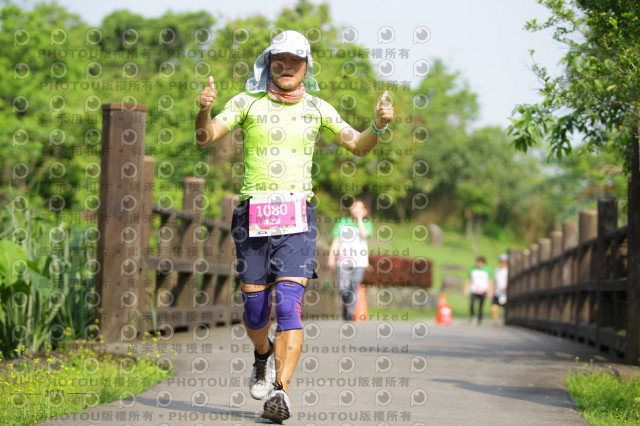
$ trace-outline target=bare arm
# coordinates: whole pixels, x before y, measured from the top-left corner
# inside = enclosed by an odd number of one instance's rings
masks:
[[[369,233],[363,221],[363,218],[358,218],[357,220],[357,224],[360,232],[360,236],[363,238],[367,239],[369,237]]]
[[[335,236],[332,240],[329,250],[327,265],[331,271],[335,270],[336,262],[336,258],[338,254],[339,248],[339,238]]]
[[[494,279],[491,278],[489,281],[489,291],[488,298],[491,299],[492,299],[495,294],[495,283]]]
[[[216,118],[210,119],[210,110],[206,111],[200,111],[196,119],[196,140],[199,147],[207,147],[212,145],[224,136],[229,133],[227,126],[220,120]]]
[[[366,156],[376,145],[380,136],[374,132],[370,125],[365,131],[359,132],[352,127],[345,128],[334,136],[334,141],[355,155],[360,156]],[[376,107],[375,112],[374,126],[379,130],[383,129],[393,118],[393,107],[391,103],[387,101],[388,93],[389,92],[385,91]]]
[[[362,157],[367,155],[376,145],[378,141],[379,135],[375,134],[369,127],[363,132],[359,132],[351,127],[347,127],[334,136],[334,141],[345,148],[354,155]]]
[[[222,121],[215,118],[211,120],[211,108],[217,97],[217,90],[214,84],[214,80],[211,75],[209,78],[209,85],[202,91],[200,102],[201,108],[196,118],[195,129],[196,127],[196,141],[199,147],[206,147],[211,145],[230,132],[227,127]]]
[[[364,218],[368,212],[367,212],[366,208],[363,203],[359,203],[351,208],[351,214],[353,219],[355,219],[356,224],[359,230],[360,236],[366,240],[369,236],[369,232],[366,227],[364,222]]]

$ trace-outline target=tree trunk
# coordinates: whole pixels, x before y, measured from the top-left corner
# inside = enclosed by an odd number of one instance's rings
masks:
[[[475,257],[479,255],[480,237],[482,233],[482,228],[484,219],[480,216],[474,216],[474,222],[475,232],[473,238],[472,249]]]
[[[628,235],[627,239],[628,245],[628,270],[627,274],[628,282],[627,292],[628,306],[627,341],[626,364],[638,364],[640,352],[640,188],[639,129],[637,125],[633,130],[631,157],[631,174],[628,186]]]
[[[473,215],[472,215],[470,210],[465,208],[464,215],[466,223],[466,228],[465,237],[470,240],[472,239],[473,235]]]
[[[2,172],[0,176],[0,186],[5,186],[6,182],[10,182],[11,178],[10,168],[10,164],[13,164],[9,161],[4,161],[2,167]]]
[[[404,224],[406,216],[407,209],[405,204],[401,202],[397,203],[396,204],[396,212],[400,221]]]

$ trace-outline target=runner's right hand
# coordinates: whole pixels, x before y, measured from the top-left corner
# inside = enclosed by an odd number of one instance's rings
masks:
[[[217,89],[215,88],[214,79],[212,76],[209,76],[209,83],[207,87],[202,91],[200,101],[201,108],[206,109],[210,109],[217,97]]]
[[[336,267],[336,262],[334,257],[332,256],[331,256],[328,258],[327,265],[330,271],[335,271]]]

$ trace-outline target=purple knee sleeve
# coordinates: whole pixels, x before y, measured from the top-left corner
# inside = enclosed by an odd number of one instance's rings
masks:
[[[306,287],[298,283],[290,281],[280,281],[275,284],[276,292],[276,307],[277,331],[283,331],[302,328],[301,319],[301,300]]]
[[[265,326],[269,321],[271,313],[272,300],[271,296],[272,286],[262,291],[254,292],[243,292],[244,308],[244,319],[246,324],[249,329],[256,330]]]

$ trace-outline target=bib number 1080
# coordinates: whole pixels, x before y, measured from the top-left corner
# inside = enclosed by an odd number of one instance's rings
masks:
[[[252,197],[249,206],[249,237],[256,237],[282,235],[304,232],[308,231],[306,212],[306,199],[304,193],[285,193],[281,194],[259,194]]]
[[[286,215],[288,211],[288,207],[286,203],[279,204],[267,204],[257,205],[257,210],[258,216],[277,216]]]

